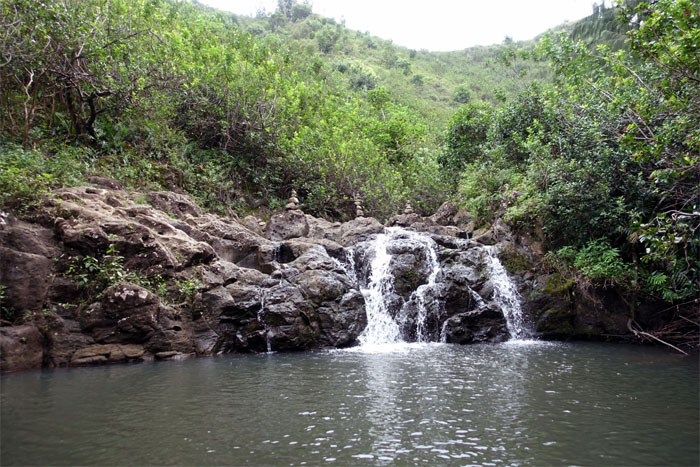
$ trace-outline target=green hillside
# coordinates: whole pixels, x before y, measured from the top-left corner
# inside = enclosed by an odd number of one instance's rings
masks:
[[[315,54],[326,64],[343,75],[350,89],[364,91],[382,86],[390,90],[393,99],[416,110],[433,124],[435,130],[444,130],[447,120],[463,104],[476,101],[497,102],[510,94],[521,90],[531,81],[549,78],[547,65],[519,58],[534,49],[534,41],[513,42],[505,37],[503,45],[479,46],[452,52],[432,52],[409,49],[363,32],[351,30],[334,20],[314,14],[304,4],[293,4],[297,9],[288,17],[278,9],[274,14],[255,17],[233,16],[243,29],[259,37],[264,37],[280,43],[294,44],[310,54]]]
[[[383,220],[399,211],[408,199],[421,214],[433,213],[445,199],[454,199],[484,227],[502,219],[522,233],[536,236],[545,248],[550,267],[561,272],[562,283],[614,287],[633,306],[642,297],[653,296],[674,303],[689,300],[699,292],[700,170],[700,69],[700,18],[697,0],[630,1],[615,9],[597,7],[592,16],[534,41],[437,53],[409,50],[313,14],[308,5],[285,0],[273,15],[250,18],[217,11],[196,3],[167,0],[57,1],[16,0],[0,2],[0,187],[0,208],[33,217],[55,187],[85,183],[90,175],[108,176],[138,190],[164,189],[189,193],[207,209],[227,214],[256,212],[263,217],[282,205],[293,188],[297,190],[305,212],[341,221],[354,215],[353,197],[362,197],[367,214]]]

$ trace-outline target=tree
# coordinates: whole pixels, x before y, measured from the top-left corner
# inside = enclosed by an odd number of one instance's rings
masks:
[[[401,69],[404,75],[407,76],[411,74],[411,63],[408,61],[404,59],[399,59],[396,63],[397,68]]]
[[[438,160],[452,181],[463,171],[467,164],[476,160],[481,157],[485,149],[489,129],[492,122],[493,110],[491,104],[478,103],[463,105],[451,119],[445,137],[445,147]]]
[[[467,104],[471,99],[471,94],[469,88],[465,85],[459,85],[455,90],[453,96],[453,100],[458,103]]]
[[[618,10],[620,21],[629,27],[628,51],[601,45],[595,50],[565,37],[546,37],[539,49],[552,64],[556,73],[556,83],[550,98],[571,115],[563,127],[560,120],[556,124],[570,147],[583,147],[575,142],[576,136],[600,135],[590,143],[602,148],[600,141],[609,149],[580,152],[601,165],[588,173],[605,174],[611,188],[599,194],[601,198],[619,196],[624,210],[629,213],[627,222],[617,222],[625,227],[633,261],[637,254],[634,245],[643,246],[639,258],[646,271],[648,285],[668,301],[679,300],[697,295],[700,285],[700,137],[697,124],[700,119],[700,64],[697,58],[700,53],[700,11],[692,0],[660,0],[653,2],[630,2],[631,6],[622,5]],[[610,212],[610,202],[604,212]]]
[[[291,19],[292,17],[293,6],[296,4],[296,0],[278,0],[278,6],[277,11],[283,15],[288,19]]]
[[[323,53],[331,53],[340,35],[338,31],[335,27],[329,25],[325,25],[316,35],[316,39],[318,44],[319,50]]]
[[[398,59],[394,46],[390,44],[387,44],[382,52],[382,62],[386,68],[390,68],[394,67]]]
[[[291,16],[294,22],[299,21],[304,19],[309,16],[312,12],[312,7],[307,4],[301,4],[297,3],[292,6]]]
[[[138,46],[139,39],[150,37],[148,9],[144,7],[139,19],[117,28],[110,27],[110,15],[99,12],[97,0],[88,0],[80,5],[69,3],[65,5],[49,2],[40,9],[30,0],[0,3],[0,22],[5,28],[2,40],[2,54],[0,72],[0,94],[5,102],[11,102],[0,121],[0,127],[12,134],[20,133],[24,141],[28,143],[30,130],[38,125],[52,127],[60,114],[66,113],[69,120],[68,131],[75,136],[86,135],[96,140],[95,124],[99,116],[131,107],[134,102],[133,98],[144,90],[145,83],[137,77],[156,68],[152,54]]]

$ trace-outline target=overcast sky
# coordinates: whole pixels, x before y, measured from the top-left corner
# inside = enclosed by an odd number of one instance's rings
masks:
[[[573,21],[591,14],[594,0],[311,0],[313,12],[340,20],[344,18],[349,28],[392,40],[396,44],[410,48],[437,51],[459,50],[475,45],[488,45],[502,42],[506,35],[516,40],[527,40],[567,20]],[[255,15],[256,11],[264,8],[268,13],[275,12],[278,0],[199,0],[204,3],[220,9],[246,15]]]

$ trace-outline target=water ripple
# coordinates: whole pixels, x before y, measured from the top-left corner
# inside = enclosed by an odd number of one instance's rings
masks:
[[[413,464],[534,465],[569,464],[698,465],[698,362],[654,349],[623,346],[512,341],[505,344],[462,347],[445,344],[397,344],[370,349],[259,356],[236,356],[175,362],[2,375],[0,433],[2,465],[56,464],[61,465],[127,464],[176,465],[286,464],[293,465],[345,464]]]

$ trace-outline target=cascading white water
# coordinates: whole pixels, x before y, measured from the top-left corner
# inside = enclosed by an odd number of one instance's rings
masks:
[[[426,294],[435,287],[437,277],[440,271],[440,265],[438,259],[435,242],[427,236],[421,235],[411,232],[412,239],[419,241],[426,249],[430,270],[431,271],[428,277],[428,282],[419,286],[413,294],[415,297],[418,309],[416,321],[416,335],[418,342],[427,342],[429,338],[426,327],[427,324],[428,312],[426,305]]]
[[[377,235],[369,246],[365,257],[371,259],[366,287],[360,289],[364,297],[368,325],[358,339],[363,347],[402,342],[408,337],[401,334],[415,328],[415,340],[419,342],[427,342],[436,338],[445,343],[447,320],[443,321],[444,304],[439,296],[435,294],[441,270],[438,254],[438,246],[430,236],[398,227],[386,228],[385,233]],[[518,341],[528,338],[530,334],[523,325],[522,313],[517,290],[497,256],[497,247],[493,246],[482,247],[471,243],[472,248],[483,248],[483,259],[489,279],[493,286],[494,292],[491,302],[502,310],[511,340]],[[394,283],[396,279],[393,275],[391,248],[392,243],[397,241],[408,242],[411,247],[420,251],[428,276],[425,283],[417,287],[399,310],[392,317],[390,301],[395,300]],[[345,263],[337,262],[349,275],[355,271],[352,252],[349,252],[349,256]],[[483,298],[474,291],[469,290],[478,308],[486,305]],[[441,326],[439,336],[435,334],[439,330],[429,330],[436,323]],[[391,301],[391,306],[396,307],[395,303]]]
[[[426,283],[419,286],[404,305],[404,311],[409,302],[413,302],[417,305],[416,328],[416,338],[418,342],[427,342],[429,338],[427,328],[428,310],[426,304],[428,292],[435,287],[440,268],[437,253],[437,246],[431,238],[425,235],[398,227],[391,227],[375,238],[372,248],[374,257],[370,265],[370,275],[367,288],[360,289],[365,299],[368,324],[359,339],[362,345],[374,345],[399,342],[403,341],[399,324],[390,314],[386,300],[393,290],[393,277],[390,272],[390,265],[392,257],[387,250],[387,246],[391,241],[401,237],[421,245],[426,254],[430,272]]]
[[[360,289],[364,297],[367,319],[367,325],[359,338],[360,343],[364,346],[399,342],[400,336],[400,330],[398,325],[390,315],[385,299],[393,290],[392,277],[389,273],[389,268],[391,257],[387,250],[390,234],[385,233],[377,235],[373,243],[374,257],[370,265],[370,275],[367,287]]]
[[[264,322],[263,316],[265,305],[265,292],[262,288],[259,296],[260,302],[260,308],[257,314],[257,320],[263,325],[266,342],[266,348],[268,353],[272,351],[268,325]]]
[[[347,248],[345,251],[345,262],[341,261],[335,258],[331,258],[337,267],[344,271],[347,276],[355,283],[359,282],[358,281],[356,273],[355,268],[354,252],[352,248]]]
[[[357,277],[355,269],[356,266],[354,256],[354,252],[352,248],[347,248],[345,257],[347,264],[346,271],[349,277],[357,284]]]
[[[529,337],[529,333],[523,325],[522,311],[519,300],[519,295],[515,285],[509,277],[505,268],[499,260],[497,255],[498,251],[496,246],[485,246],[487,271],[494,288],[494,302],[500,307],[503,312],[511,339],[519,340]]]

